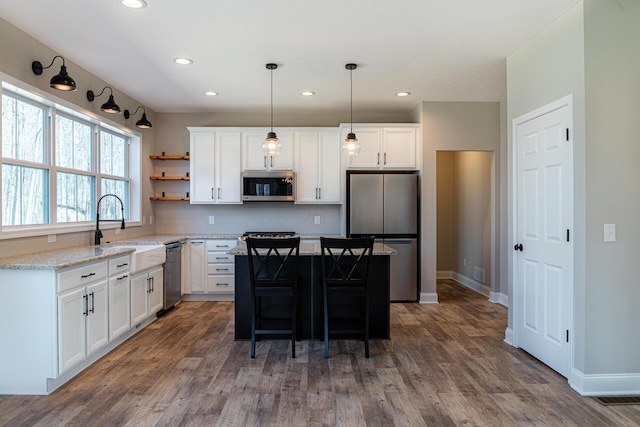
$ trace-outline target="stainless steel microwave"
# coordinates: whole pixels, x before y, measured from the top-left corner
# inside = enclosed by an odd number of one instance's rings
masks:
[[[242,172],[242,197],[243,201],[294,201],[295,189],[295,176],[293,171],[284,171],[280,172]]]

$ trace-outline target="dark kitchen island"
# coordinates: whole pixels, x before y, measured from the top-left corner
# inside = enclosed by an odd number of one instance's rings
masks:
[[[323,339],[323,305],[321,259],[321,248],[319,243],[310,243],[302,241],[300,245],[300,255],[298,259],[299,312],[297,334],[297,340]],[[377,242],[374,247],[370,273],[371,289],[370,314],[370,339],[390,339],[390,299],[389,295],[390,257],[398,252],[391,247]],[[247,251],[246,245],[243,242],[228,252],[235,256],[235,340],[249,340],[251,336],[250,282]],[[291,300],[275,300],[271,298],[264,298],[261,307],[263,317],[278,318],[279,313],[290,313]],[[352,317],[353,301],[334,302],[330,309],[332,313],[336,313],[345,318]]]

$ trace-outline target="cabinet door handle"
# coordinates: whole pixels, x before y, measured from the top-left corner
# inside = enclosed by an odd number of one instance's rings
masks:
[[[147,293],[151,293],[151,279],[149,278],[147,278]]]
[[[94,292],[91,292],[91,301],[92,299],[91,307],[92,307],[90,311],[92,313],[96,312],[95,311],[95,296]]]
[[[93,276],[97,275],[95,274],[97,273],[94,272],[90,273],[86,275],[81,275],[81,279],[83,279]]]
[[[273,168],[273,156],[271,156],[270,159],[270,167]]]
[[[387,154],[385,151],[383,158],[384,159],[383,163],[385,166],[387,162],[386,157],[387,159]]]
[[[129,277],[128,275],[124,275],[117,278],[118,282],[120,280],[126,279],[125,278]]]
[[[267,159],[266,161],[267,157],[265,156],[263,156],[263,161],[265,169],[267,166]]]
[[[205,242],[201,241],[192,241],[191,244],[202,244]]]
[[[216,259],[223,260],[224,259],[228,259],[228,257],[216,257]]]
[[[83,295],[84,305],[85,309],[84,307],[83,315],[88,316],[88,295]]]
[[[154,277],[152,277],[150,278],[151,286],[151,292],[153,293],[155,289]]]
[[[318,200],[322,199],[321,198],[321,188],[318,188]]]
[[[217,248],[227,248],[230,246],[228,245],[216,245]]]
[[[215,198],[214,193],[214,188],[211,188],[211,199],[213,200]]]
[[[217,268],[216,271],[229,271],[229,269],[227,268]]]
[[[221,190],[219,187],[217,191],[218,193],[218,199],[221,199]]]
[[[229,283],[216,283],[216,286],[229,286]]]
[[[377,153],[377,165],[381,164],[380,163],[380,156],[379,154],[381,153]]]
[[[125,263],[117,265],[117,268],[121,268],[125,266],[126,266],[130,265],[128,263]]]

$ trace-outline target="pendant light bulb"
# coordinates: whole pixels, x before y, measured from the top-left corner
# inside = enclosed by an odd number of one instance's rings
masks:
[[[281,152],[282,144],[278,139],[276,134],[273,130],[273,70],[277,68],[277,64],[273,63],[267,63],[266,67],[271,73],[271,99],[270,97],[271,105],[271,127],[263,144],[262,147],[264,154],[268,156],[279,155]]]
[[[356,137],[355,133],[353,133],[353,88],[352,71],[357,68],[357,64],[351,63],[345,65],[345,68],[350,71],[350,106],[351,124],[350,131],[347,136],[342,147],[343,153],[350,156],[358,154],[361,150],[361,146]]]

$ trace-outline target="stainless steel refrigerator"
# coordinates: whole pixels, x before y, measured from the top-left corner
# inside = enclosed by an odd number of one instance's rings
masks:
[[[419,186],[417,172],[391,172],[347,171],[347,233],[348,237],[371,236],[398,250],[398,255],[391,255],[390,301],[417,301],[419,297]]]

